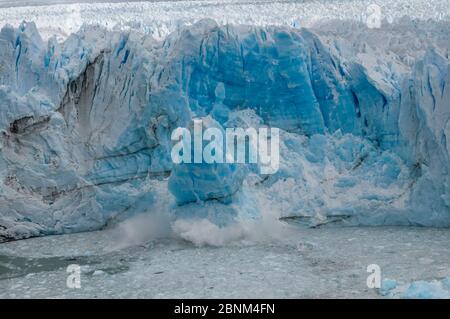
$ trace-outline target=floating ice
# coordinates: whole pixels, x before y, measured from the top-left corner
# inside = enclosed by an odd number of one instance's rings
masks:
[[[441,281],[435,280],[430,282],[424,281],[418,281],[411,283],[405,291],[399,295],[401,298],[418,299],[450,299],[450,288],[448,284],[450,280],[450,278],[448,277]]]
[[[380,289],[380,294],[383,296],[389,295],[397,286],[398,284],[396,280],[390,279],[384,279],[382,282]]]

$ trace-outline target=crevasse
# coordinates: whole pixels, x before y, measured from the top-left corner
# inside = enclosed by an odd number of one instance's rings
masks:
[[[432,45],[415,55],[388,47],[382,52],[359,40],[349,43],[333,34],[298,28],[219,25],[211,20],[203,20],[191,26],[183,27],[160,41],[133,31],[114,32],[88,25],[59,44],[55,37],[43,42],[33,23],[24,23],[17,29],[5,25],[0,34],[0,241],[47,234],[94,230],[137,213],[163,211],[175,218],[209,217],[220,225],[241,218],[257,218],[268,206],[280,217],[297,217],[311,225],[333,222],[356,225],[405,225],[450,226],[449,170],[450,138],[450,102],[448,42]],[[280,169],[275,175],[261,176],[253,167],[246,167],[243,176],[222,167],[204,167],[200,170],[173,165],[170,156],[172,130],[179,126],[188,127],[192,118],[209,116],[222,126],[273,126],[281,129]],[[198,202],[185,202],[178,197],[180,185],[194,194],[206,194]],[[210,188],[215,195],[207,195]],[[444,24],[444,33],[450,29]]]

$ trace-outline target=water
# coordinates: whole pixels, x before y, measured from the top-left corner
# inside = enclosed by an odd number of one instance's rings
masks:
[[[383,278],[389,278],[406,283],[417,280],[427,280],[440,279],[450,275],[450,231],[446,229],[392,227],[363,228],[359,227],[328,227],[312,229],[297,226],[288,230],[285,238],[249,240],[245,238],[230,242],[220,247],[196,246],[189,242],[177,238],[155,239],[121,249],[121,238],[116,229],[87,233],[39,238],[0,244],[0,298],[215,298],[314,298],[318,297],[357,298],[381,298],[376,289],[369,289],[366,284],[368,264],[378,264],[381,268]],[[65,268],[70,264],[79,264],[82,268],[80,289],[68,289],[66,283],[68,274]]]

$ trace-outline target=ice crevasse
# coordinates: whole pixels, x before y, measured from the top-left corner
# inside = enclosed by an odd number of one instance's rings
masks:
[[[369,42],[380,34],[373,30],[365,30],[368,39],[345,39],[329,32],[286,27],[257,27],[238,25],[219,25],[211,20],[203,20],[193,25],[182,27],[160,41],[133,31],[110,31],[94,26],[85,26],[61,43],[55,37],[43,42],[34,23],[23,23],[18,28],[3,26],[0,35],[0,241],[41,235],[93,230],[138,213],[162,211],[177,218],[208,218],[221,225],[240,218],[257,218],[268,206],[280,217],[296,217],[312,225],[330,222],[357,225],[401,225],[450,226],[450,112],[449,23],[440,21],[430,33],[434,37],[424,48],[407,51],[407,36],[391,26],[391,33],[398,35],[378,49]],[[170,134],[176,127],[190,127],[193,118],[204,118],[217,127],[280,127],[280,167],[276,174],[262,176],[253,166],[231,167],[222,164],[204,166],[174,165],[170,156],[172,145]],[[408,26],[416,21],[402,21]]]

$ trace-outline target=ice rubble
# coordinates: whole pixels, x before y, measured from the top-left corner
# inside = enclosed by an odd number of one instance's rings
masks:
[[[417,281],[412,283],[408,286],[407,290],[400,294],[400,298],[429,299],[450,299],[450,277],[446,277],[440,281],[436,280],[430,282],[424,281]]]
[[[450,299],[450,277],[447,277],[440,280],[425,281],[425,280],[414,281],[410,283],[400,283],[395,280],[389,279],[384,279],[380,291],[381,295],[388,296],[393,298],[416,299]]]
[[[226,219],[257,218],[268,208],[279,217],[299,216],[311,225],[335,221],[367,225],[396,224],[438,226],[450,226],[449,158],[450,150],[450,100],[448,43],[449,23],[406,21],[399,28],[391,27],[392,43],[376,48],[361,39],[346,40],[332,32],[272,26],[219,25],[209,19],[173,32],[161,41],[134,31],[118,32],[87,25],[60,44],[54,37],[43,41],[34,23],[22,23],[18,29],[6,25],[0,33],[0,235],[3,240],[47,234],[92,230],[139,212],[161,210],[180,217],[213,217],[219,225]],[[208,193],[213,184],[200,182],[205,174],[192,174],[197,180],[180,195],[183,182],[170,188],[175,196],[159,196],[168,193],[167,175],[184,174],[181,167],[174,168],[170,156],[172,130],[179,126],[187,127],[192,118],[210,116],[222,124],[225,109],[227,125],[243,127],[275,126],[281,129],[280,169],[275,175],[261,176],[254,167],[248,167],[244,181],[229,178],[227,169],[218,168],[219,179],[214,181],[214,190],[231,196],[231,200],[220,202],[205,196],[198,202],[178,206],[186,192],[193,194]],[[401,51],[398,39],[416,24],[429,31],[428,46],[422,52],[413,48],[407,37]],[[369,30],[359,23],[367,38],[380,38],[379,30]],[[233,184],[233,192],[224,190]]]

